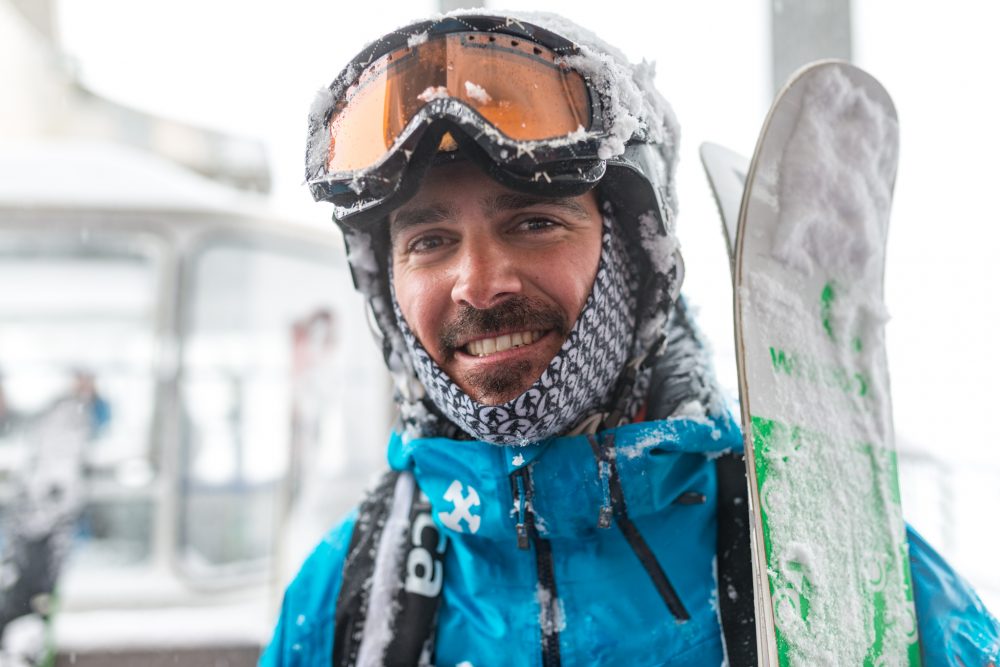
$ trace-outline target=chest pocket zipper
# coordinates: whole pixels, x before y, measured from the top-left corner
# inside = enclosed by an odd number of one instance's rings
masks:
[[[651,579],[654,585],[670,612],[679,623],[689,620],[690,616],[662,567],[646,541],[628,515],[623,491],[615,460],[615,452],[613,436],[608,436],[602,446],[594,435],[587,435],[597,461],[599,474],[610,498],[610,509],[621,532]],[[606,505],[601,509],[598,525],[603,527],[606,520]]]

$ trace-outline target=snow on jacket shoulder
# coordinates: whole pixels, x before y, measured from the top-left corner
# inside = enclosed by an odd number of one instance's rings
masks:
[[[600,435],[613,439],[616,466],[630,518],[663,569],[690,620],[679,624],[620,530],[598,528],[598,515],[607,501],[607,489],[586,436],[559,437],[532,447],[514,448],[447,439],[390,440],[389,461],[393,469],[411,471],[432,503],[432,515],[448,538],[443,596],[438,619],[435,653],[437,666],[541,665],[544,628],[557,634],[562,665],[718,665],[724,662],[715,577],[716,536],[716,470],[712,460],[725,450],[740,450],[743,440],[734,421],[724,420],[675,419],[627,425]],[[926,665],[985,665],[1000,652],[1000,628],[968,586],[914,532],[909,534],[919,627]],[[333,648],[333,619],[342,570],[356,517],[351,516],[331,533],[312,554],[287,590],[275,637],[261,659],[262,667],[330,665]],[[531,505],[539,531],[550,544],[558,607],[547,615],[533,551],[518,548],[515,527],[520,510],[510,480],[513,472],[530,466],[533,491]]]

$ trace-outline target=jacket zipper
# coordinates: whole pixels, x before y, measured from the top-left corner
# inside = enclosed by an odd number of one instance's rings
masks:
[[[519,548],[528,549],[528,537],[534,546],[537,576],[541,594],[539,595],[542,662],[543,667],[557,667],[561,665],[559,630],[561,617],[555,579],[551,543],[539,535],[536,527],[534,514],[531,502],[533,490],[529,467],[525,466],[511,474],[512,490],[518,510],[517,532]]]

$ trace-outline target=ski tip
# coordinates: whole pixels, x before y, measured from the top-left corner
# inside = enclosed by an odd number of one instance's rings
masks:
[[[747,158],[732,150],[720,144],[712,142],[702,142],[699,147],[699,155],[703,164],[711,162],[716,162],[721,160],[732,161],[748,162]]]
[[[717,188],[728,179],[734,179],[741,189],[745,180],[749,164],[749,159],[735,151],[721,145],[709,142],[705,142],[699,145],[699,153],[702,164],[713,188]]]
[[[805,64],[792,74],[775,99],[775,104],[790,89],[801,81],[811,78],[821,71],[827,69],[839,69],[854,86],[866,89],[873,98],[884,107],[889,115],[893,118],[897,118],[897,112],[894,102],[882,83],[871,73],[845,60],[837,59],[822,59]]]

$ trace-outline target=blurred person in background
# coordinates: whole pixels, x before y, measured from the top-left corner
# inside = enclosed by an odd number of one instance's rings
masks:
[[[2,434],[5,430],[12,417],[11,411],[6,398],[4,387],[4,379],[2,373],[0,373],[0,434]]]
[[[667,102],[654,90],[650,65],[631,65],[618,50],[565,20],[548,14],[518,17],[462,13],[408,26],[373,41],[319,96],[310,119],[307,176],[315,198],[334,203],[334,218],[345,234],[355,285],[368,299],[395,384],[400,419],[388,445],[390,469],[370,496],[316,548],[286,592],[279,623],[261,665],[438,664],[442,665],[573,664],[756,664],[749,539],[741,434],[718,388],[702,341],[680,293],[684,270],[675,233],[678,126]],[[1000,651],[1000,628],[965,583],[914,533],[908,535],[922,650],[928,665],[988,665]]]
[[[110,404],[97,389],[96,378],[93,372],[83,369],[76,369],[73,374],[73,383],[66,400],[77,403],[88,419],[90,426],[89,439],[95,439],[105,430],[111,419],[111,411]]]
[[[13,431],[18,420],[18,415],[11,405],[7,397],[5,386],[5,379],[2,371],[0,371],[0,438],[5,437]]]
[[[60,573],[69,551],[84,502],[83,460],[85,447],[98,436],[111,420],[111,410],[108,401],[97,391],[95,373],[86,369],[73,369],[71,383],[65,393],[35,415],[20,415],[17,425],[27,451],[22,463],[13,472],[14,495],[10,504],[4,507],[0,556],[0,664],[42,664],[51,649],[45,628],[55,608],[53,602]]]

